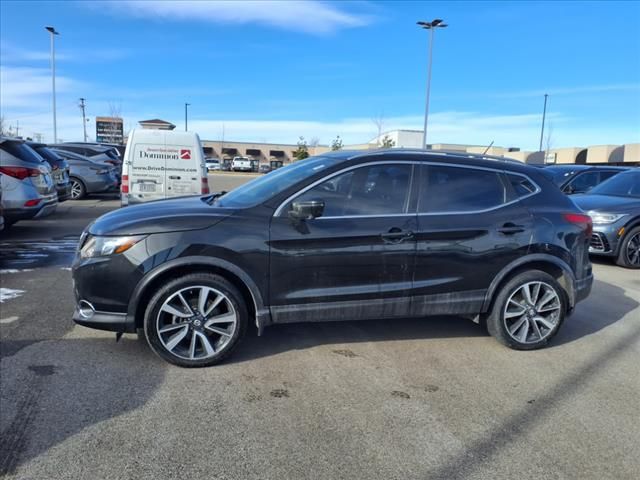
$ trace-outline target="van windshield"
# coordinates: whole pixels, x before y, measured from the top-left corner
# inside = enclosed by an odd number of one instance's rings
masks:
[[[337,158],[313,157],[308,159],[295,162],[272,172],[267,175],[258,177],[219,198],[216,203],[217,206],[233,208],[245,208],[257,205],[264,202],[307,178],[336,164]]]

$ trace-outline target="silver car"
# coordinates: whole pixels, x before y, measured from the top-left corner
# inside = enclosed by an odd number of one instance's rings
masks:
[[[17,221],[47,216],[55,211],[58,204],[56,188],[51,175],[51,167],[32,149],[22,140],[9,137],[0,137],[0,168],[2,188],[2,206],[5,228],[10,226]]]
[[[75,200],[83,198],[89,194],[113,191],[117,191],[119,183],[117,177],[116,172],[114,167],[108,164],[95,162],[81,155],[68,151],[55,148],[50,149],[68,162],[70,171],[69,174],[71,185],[71,199]]]

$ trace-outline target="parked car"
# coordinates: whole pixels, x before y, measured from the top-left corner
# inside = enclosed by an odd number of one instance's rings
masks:
[[[4,230],[4,212],[2,204],[2,175],[0,172],[0,232]]]
[[[63,202],[71,198],[71,182],[69,176],[69,165],[65,160],[50,149],[44,144],[33,142],[27,142],[27,144],[39,154],[50,166],[52,170],[52,178],[56,185],[56,189],[59,203]]]
[[[95,162],[105,163],[115,167],[115,171],[118,182],[120,182],[123,168],[123,162],[120,156],[118,149],[112,146],[105,146],[100,144],[79,142],[77,143],[67,142],[69,143],[64,143],[53,145],[56,149],[68,151],[84,156]]]
[[[589,250],[591,254],[613,257],[618,265],[636,269],[640,268],[640,169],[635,168],[619,174],[594,188],[587,195],[576,195],[572,197],[576,204],[590,215],[593,221],[593,232]]]
[[[551,340],[575,305],[589,294],[593,280],[588,251],[592,221],[538,169],[518,163],[458,154],[396,149],[372,152],[333,152],[303,160],[254,179],[228,193],[155,202],[111,212],[97,219],[83,232],[73,270],[77,306],[72,318],[80,325],[123,333],[143,328],[151,348],[164,359],[180,366],[204,366],[218,363],[232,352],[252,321],[260,332],[270,324],[350,319],[424,317],[430,315],[462,315],[483,323],[497,340],[510,348],[528,350],[542,347]],[[104,284],[118,284],[118,289],[104,290]]]
[[[226,160],[221,163],[220,168],[221,171],[230,171],[232,170],[230,161]]]
[[[259,173],[261,173],[265,174],[271,172],[272,170],[271,166],[268,164],[260,164],[259,167]]]
[[[624,167],[606,166],[572,165],[548,165],[543,168],[550,173],[553,178],[554,183],[566,194],[573,194],[586,193],[594,187],[599,184],[621,172],[628,169]]]
[[[219,159],[210,158],[206,158],[205,161],[206,167],[208,172],[215,171],[220,171],[220,163]]]
[[[253,169],[253,165],[250,159],[246,157],[237,156],[233,158],[231,165],[232,170],[237,172],[242,171],[247,172],[251,172]]]
[[[121,204],[126,205],[181,196],[209,194],[207,171],[205,165],[201,143],[198,135],[194,132],[142,129],[135,129],[130,132],[125,153],[125,163],[123,171],[124,180],[121,186]]]
[[[70,170],[69,176],[71,184],[71,199],[76,200],[84,198],[89,194],[113,191],[117,191],[119,184],[114,167],[108,164],[93,161],[81,155],[68,151],[51,148],[52,151],[63,158],[68,162]]]
[[[51,174],[51,167],[31,148],[22,140],[9,137],[0,137],[0,170],[2,186],[2,200],[4,223],[5,228],[9,227],[18,221],[47,216],[56,210],[58,202],[56,189]]]

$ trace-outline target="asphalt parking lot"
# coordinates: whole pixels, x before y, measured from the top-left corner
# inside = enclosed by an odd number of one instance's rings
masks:
[[[62,204],[56,214],[40,221],[18,223],[11,231],[0,234],[0,258],[3,301],[0,306],[1,405],[0,412],[0,476],[23,479],[78,478],[113,479],[133,478],[284,479],[322,478],[519,479],[636,479],[640,465],[640,374],[640,275],[599,259],[594,266],[596,279],[592,295],[577,308],[548,349],[516,353],[501,346],[470,321],[457,318],[288,325],[270,327],[262,337],[248,336],[230,359],[218,367],[190,370],[173,367],[155,356],[140,337],[126,334],[117,344],[113,334],[75,326],[71,320],[73,305],[69,267],[80,231],[95,217],[120,205],[114,195]],[[210,177],[211,191],[230,190],[248,177],[218,172]]]

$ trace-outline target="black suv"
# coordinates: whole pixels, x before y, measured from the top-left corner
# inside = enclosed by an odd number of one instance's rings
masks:
[[[111,212],[98,219],[83,232],[73,270],[77,306],[73,318],[80,325],[119,332],[133,332],[143,327],[151,349],[168,361],[181,366],[204,366],[219,362],[234,349],[250,322],[255,322],[259,334],[265,326],[278,323],[451,315],[466,316],[485,326],[499,342],[516,349],[533,349],[543,346],[556,334],[566,315],[589,294],[593,279],[588,253],[592,221],[540,171],[515,161],[411,150],[336,152],[300,161],[260,177],[228,193],[160,201]]]

